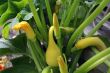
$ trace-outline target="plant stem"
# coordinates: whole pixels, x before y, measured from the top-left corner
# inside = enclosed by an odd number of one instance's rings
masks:
[[[110,63],[109,60],[107,60],[103,62],[108,66],[109,67],[110,67]],[[92,47],[93,52],[95,52],[97,54],[100,52],[95,48]]]
[[[52,24],[52,14],[49,2],[49,0],[45,0],[45,2],[47,10],[48,16],[50,23],[51,26]]]
[[[43,25],[42,26],[44,27],[46,32],[47,32],[47,27],[44,16],[43,9],[43,7],[40,3],[40,10],[39,8],[40,12],[40,17]],[[41,1],[40,0],[40,2],[41,2]]]
[[[43,61],[45,60],[44,53],[42,49],[41,49],[39,44],[37,40],[36,42],[33,42],[33,44],[35,47],[35,48]]]
[[[35,19],[36,24],[40,32],[43,36],[46,41],[47,41],[47,32],[45,32],[45,28],[43,27],[42,26],[40,19],[37,12],[36,13],[36,9],[34,5],[33,0],[28,0],[30,8],[33,14],[34,19]]]
[[[69,10],[66,20],[64,22],[63,26],[68,26],[70,21],[73,16],[73,15],[77,9],[79,5],[80,1],[81,0],[74,0],[72,4],[70,9]]]
[[[61,27],[64,23],[65,18],[68,11],[64,11],[63,15],[62,13],[61,23],[60,21],[60,25]]]
[[[43,41],[43,35],[42,37],[41,32],[40,34],[37,28],[34,29],[34,30],[37,36],[37,38],[39,41]]]
[[[110,68],[109,66],[107,73],[110,73]]]
[[[37,57],[36,56],[35,47],[31,45],[33,45],[31,40],[28,40],[27,42],[28,48],[33,59],[37,68],[39,72],[40,73],[42,70],[42,68],[39,62]]]
[[[64,12],[63,12],[60,24],[62,26],[64,23],[66,17],[69,12],[69,6],[70,8],[71,4],[66,4],[66,1],[64,4],[66,8],[65,8]],[[67,6],[68,7],[66,7],[66,6]]]
[[[47,65],[45,64],[45,55],[44,55],[44,52],[43,49],[40,47],[40,45],[37,40],[36,41],[32,41],[32,45],[34,47],[33,49],[36,49],[34,51],[36,51],[36,53],[35,53],[36,55],[39,58],[39,62],[41,65],[42,68],[44,68]],[[40,57],[40,58],[39,57]]]
[[[83,50],[79,51],[75,57],[73,62],[72,63],[70,68],[69,73],[73,73],[73,72],[76,68],[76,66],[79,60],[80,56],[82,52],[82,51]]]
[[[86,69],[85,69],[84,73],[87,73],[94,68],[102,63],[110,57],[110,54],[100,59],[95,62],[90,66]]]
[[[57,42],[60,49],[62,52],[62,45],[61,38],[60,38],[56,40],[58,41]]]
[[[86,19],[88,17],[90,13],[96,5],[96,3],[94,3],[91,7],[87,13],[85,17]]]
[[[82,73],[82,71],[84,71],[85,69],[85,72],[87,68],[88,68],[93,64],[100,59],[109,55],[110,55],[110,47],[105,50],[99,53],[91,58],[79,67],[74,73]]]
[[[69,40],[67,47],[67,52],[70,52],[70,50],[73,44],[79,35],[83,32],[84,28],[88,26],[93,20],[103,9],[110,1],[110,0],[103,0],[100,4],[90,16],[80,25],[72,35],[70,39]]]
[[[96,28],[94,28],[89,32],[88,37],[93,35],[105,22],[110,18],[110,13],[108,13],[99,23],[94,27]]]

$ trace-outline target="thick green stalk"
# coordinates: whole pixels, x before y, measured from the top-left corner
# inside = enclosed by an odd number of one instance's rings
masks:
[[[86,69],[85,69],[84,73],[88,73],[88,72],[102,63],[110,57],[110,54],[106,56],[93,63],[93,64]]]
[[[34,43],[33,42],[33,46],[35,46],[35,50],[37,52],[35,53],[39,59],[39,61],[40,64],[42,68],[43,69],[46,65],[45,55],[43,50],[44,49],[40,48],[40,46],[38,42],[38,41]],[[39,57],[40,57],[41,58],[39,58]]]
[[[96,28],[94,28],[89,32],[88,36],[92,36],[104,23],[110,18],[110,13],[108,13],[99,23],[94,27]]]
[[[107,73],[110,73],[110,68],[109,66]]]
[[[109,67],[110,67],[110,63],[109,60],[105,60],[104,63]],[[92,48],[93,52],[95,52],[97,54],[100,52],[100,50],[99,52],[96,48]]]
[[[66,10],[68,11],[64,11],[63,15],[62,13],[61,23],[60,21],[60,26],[63,26],[64,22],[65,19],[67,14],[69,11],[69,9]]]
[[[96,5],[96,3],[94,3],[91,7],[87,13],[85,17],[86,19],[90,14],[90,13]]]
[[[45,0],[46,7],[48,15],[49,20],[51,25],[52,25],[52,12],[50,7],[49,0]]]
[[[62,15],[61,22],[60,23],[61,27],[64,23],[66,17],[69,12],[69,8],[68,7],[72,6],[69,4],[68,6],[65,1],[64,5],[67,6],[64,11]]]
[[[36,42],[33,42],[33,44],[35,47],[35,48],[43,61],[45,61],[44,53],[42,49],[41,49],[39,44],[37,40]]]
[[[83,33],[84,28],[88,26],[94,19],[103,9],[110,1],[110,0],[103,0],[100,4],[90,16],[80,25],[72,35],[70,39],[69,40],[67,47],[67,54],[70,50],[70,49],[75,41],[78,37],[80,35],[82,34],[80,33]]]
[[[34,30],[37,36],[37,38],[39,41],[43,41],[43,35],[42,37],[41,32],[40,34],[37,28],[34,29]]]
[[[99,53],[91,58],[79,67],[74,73],[82,73],[82,71],[86,70],[88,68],[93,64],[98,61],[98,60],[103,58],[109,55],[110,55],[110,47],[105,50]]]
[[[76,66],[78,62],[82,52],[82,51],[83,50],[79,51],[75,57],[73,62],[72,63],[70,67],[69,73],[73,73],[73,72],[76,68]]]
[[[39,8],[40,12],[40,16],[42,24],[42,25],[45,29],[46,33],[47,31],[47,27],[44,16],[43,9],[43,7],[40,3],[40,10]],[[40,2],[41,2],[41,1],[40,0]]]
[[[40,32],[43,36],[46,41],[47,41],[47,32],[45,32],[45,29],[42,25],[39,17],[37,11],[36,13],[36,9],[33,3],[33,0],[28,0],[30,8],[32,12],[37,26]]]
[[[29,51],[35,63],[37,70],[38,68],[39,73],[42,71],[42,68],[37,57],[36,56],[35,47],[31,45],[33,45],[31,40],[28,40],[27,43]]]
[[[79,5],[80,1],[81,0],[74,0],[72,4],[70,9],[69,10],[66,20],[64,22],[63,26],[68,26],[70,21],[73,16],[73,15],[76,11]]]

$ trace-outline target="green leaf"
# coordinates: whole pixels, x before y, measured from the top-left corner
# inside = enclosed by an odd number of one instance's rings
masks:
[[[26,51],[26,36],[25,38],[24,34],[17,36],[16,38],[7,40],[3,39],[0,39],[0,55],[12,54],[17,53],[25,53]]]
[[[84,6],[80,6],[79,8],[77,17],[80,18],[84,18],[86,13],[86,10]]]
[[[60,0],[64,3],[66,0]]]
[[[4,71],[0,72],[1,73],[38,73],[36,69],[35,70],[35,66],[32,60],[27,57],[24,57],[23,55],[23,57],[13,60],[12,59],[13,67]]]
[[[15,47],[10,43],[8,43],[10,42],[4,39],[0,39],[0,55],[4,55],[13,53],[17,53],[17,51],[15,51]]]
[[[18,49],[16,50],[20,52],[18,53],[25,53],[26,52],[27,44],[27,40],[25,34],[21,34],[17,36],[13,39],[11,39],[9,40],[12,45]]]
[[[26,14],[27,15],[29,12],[25,9],[22,10],[18,13],[20,14],[22,18],[24,18]]]
[[[16,16],[12,21],[11,23],[5,23],[2,31],[2,37],[6,39],[8,39],[9,38],[11,34],[10,33],[10,29],[11,27],[19,22],[19,20]]]
[[[0,18],[0,25],[2,25],[8,20],[15,17],[19,11],[25,7],[28,3],[28,0],[20,0],[16,1],[12,0],[8,0],[7,3],[7,4],[3,10],[5,10],[4,14],[3,12]],[[2,2],[1,1],[1,3],[2,3]],[[6,8],[7,8],[7,9],[6,10]]]
[[[24,18],[23,20],[30,20],[33,16],[33,14],[32,13],[28,13]]]
[[[24,16],[23,20],[30,20],[33,16],[32,11],[31,13],[27,12],[28,13],[21,12],[26,15]],[[40,9],[38,8],[35,10],[38,11]]]
[[[9,33],[10,29],[9,25],[8,25],[4,27],[2,31],[2,37],[5,38],[9,38]]]
[[[18,23],[19,23],[19,18],[17,17],[15,17],[9,25],[12,26]]]
[[[0,5],[0,16],[6,11],[8,4],[6,1],[5,3],[1,4]]]
[[[0,0],[0,5],[8,1],[6,0]]]
[[[12,1],[14,5],[15,7],[16,5],[16,9],[20,10],[19,11],[25,7],[28,3],[28,0],[17,0],[19,1],[14,0],[16,1]]]

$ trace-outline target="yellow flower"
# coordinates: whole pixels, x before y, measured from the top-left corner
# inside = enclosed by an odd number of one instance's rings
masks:
[[[64,61],[63,57],[61,56],[60,55],[57,59],[58,61],[60,72],[61,73],[68,73],[67,65]]]
[[[59,24],[58,19],[56,13],[54,13],[53,16],[53,20],[54,32],[57,39],[59,39],[61,37],[60,34]]]
[[[46,53],[46,61],[48,65],[53,66],[58,66],[57,59],[61,54],[60,49],[56,44],[53,38],[53,33],[54,29],[53,25],[51,28],[50,26],[49,35],[49,42],[48,47]]]
[[[15,25],[14,25],[12,29],[17,30],[21,30],[25,31],[27,38],[31,40],[35,40],[35,34],[33,30],[29,24],[28,22],[24,21],[23,21],[19,23]]]

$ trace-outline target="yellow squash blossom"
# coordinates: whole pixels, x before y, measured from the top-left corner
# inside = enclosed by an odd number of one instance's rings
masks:
[[[59,39],[61,37],[60,34],[59,24],[58,19],[56,13],[54,13],[53,16],[53,20],[54,32],[57,39]]]
[[[29,24],[28,22],[24,21],[23,21],[19,23],[15,25],[14,25],[12,29],[17,30],[21,30],[25,31],[27,38],[31,40],[35,40],[35,34],[33,30]]]
[[[67,65],[64,61],[63,57],[61,56],[60,55],[57,59],[59,65],[60,73],[68,73],[68,70]]]

